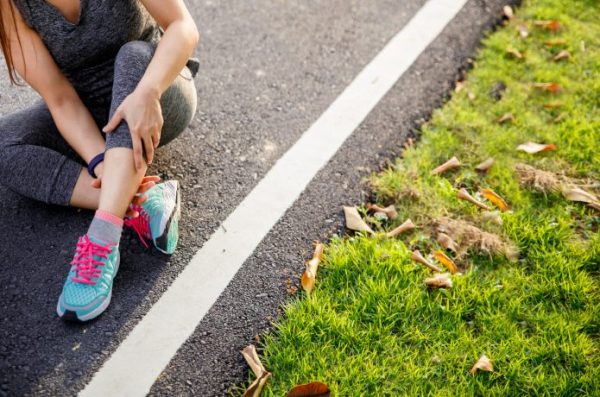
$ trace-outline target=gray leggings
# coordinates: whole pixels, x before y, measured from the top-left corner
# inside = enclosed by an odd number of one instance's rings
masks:
[[[30,107],[16,113],[0,118],[0,183],[23,196],[48,203],[68,206],[76,183],[85,163],[74,151],[61,136],[45,103],[40,100]],[[152,58],[155,48],[152,44],[141,41],[133,41],[122,46],[115,59],[112,86],[112,93],[105,98],[81,98],[100,128],[104,126],[124,99],[136,88]],[[161,97],[161,101],[164,123],[159,147],[166,144],[178,136],[189,124],[196,110],[197,99],[192,72],[186,67]],[[122,122],[113,133],[106,135],[106,149],[121,147],[132,148],[131,134],[126,123]]]

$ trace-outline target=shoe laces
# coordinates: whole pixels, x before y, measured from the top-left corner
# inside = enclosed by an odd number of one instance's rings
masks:
[[[149,244],[146,242],[152,240],[149,222],[149,215],[141,206],[132,204],[130,207],[133,210],[139,213],[139,216],[134,218],[126,218],[124,221],[124,225],[133,229],[137,234],[140,240],[145,247],[145,248],[149,248]]]
[[[88,235],[83,235],[78,241],[76,248],[76,254],[70,265],[76,266],[75,271],[76,276],[71,278],[73,282],[92,285],[96,283],[96,281],[92,279],[100,277],[102,271],[98,267],[106,264],[102,261],[94,258],[106,259],[108,254],[112,251],[112,249],[109,244],[96,243],[90,240]]]

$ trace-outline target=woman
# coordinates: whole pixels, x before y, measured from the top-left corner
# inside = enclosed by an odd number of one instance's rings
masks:
[[[11,80],[15,84],[17,72],[43,99],[25,110],[0,118],[0,183],[24,196],[49,203],[97,210],[88,231],[77,243],[74,257],[57,306],[58,315],[65,320],[85,321],[95,318],[105,310],[110,303],[113,280],[119,267],[119,242],[124,223],[134,228],[142,238],[152,240],[159,250],[171,254],[175,248],[178,234],[179,196],[177,181],[156,184],[158,177],[145,177],[148,164],[152,163],[155,149],[173,139],[187,127],[196,110],[196,92],[193,81],[198,66],[190,57],[199,40],[197,28],[182,0],[0,0],[0,42]]]

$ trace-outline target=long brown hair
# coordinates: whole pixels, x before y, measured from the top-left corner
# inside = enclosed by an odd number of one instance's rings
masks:
[[[18,84],[17,79],[17,75],[15,70],[13,57],[11,51],[10,38],[6,29],[3,22],[2,8],[0,5],[0,47],[4,55],[4,58],[8,69],[10,81],[14,84]],[[8,17],[12,19],[13,25],[16,26],[16,19],[13,7],[12,0],[8,0],[8,7],[10,14]],[[17,32],[17,40],[20,46],[21,43]]]

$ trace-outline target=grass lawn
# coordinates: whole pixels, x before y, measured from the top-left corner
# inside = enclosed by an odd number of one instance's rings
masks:
[[[392,167],[372,176],[370,182],[380,205],[394,204],[399,214],[397,220],[379,223],[369,216],[376,234],[335,237],[328,244],[312,295],[300,294],[285,307],[285,314],[258,349],[265,367],[274,374],[262,395],[283,396],[294,385],[318,380],[328,384],[335,396],[433,395],[450,396],[475,395],[600,395],[600,359],[598,340],[600,328],[600,240],[598,212],[579,202],[568,201],[557,187],[578,184],[591,193],[600,194],[600,3],[595,0],[527,0],[506,27],[488,36],[463,86],[423,129],[419,143],[405,151]],[[464,274],[452,276],[453,288],[428,290],[422,281],[432,273],[409,259],[414,248],[426,255],[441,248],[436,237],[443,228],[460,246],[458,255],[448,251]],[[491,188],[508,202],[511,212],[484,211],[456,196],[459,188],[466,188],[473,196],[494,207],[476,192],[481,188]],[[558,150],[532,154],[515,150],[518,145],[528,141],[556,144]],[[410,218],[418,228],[394,239],[382,234]],[[495,371],[470,374],[469,370],[483,353],[492,361]],[[431,175],[431,170],[456,155],[463,166],[440,175]],[[475,171],[475,166],[491,156],[496,161],[485,175]],[[491,234],[477,235],[460,234],[468,224]],[[549,92],[533,83],[559,83],[561,91]],[[558,20],[560,29],[552,30],[533,21]],[[565,49],[571,56],[556,62],[553,58]],[[517,26],[526,24],[529,36],[522,38]],[[510,112],[514,119],[499,123],[498,119]],[[519,258],[508,259],[515,250]]]

